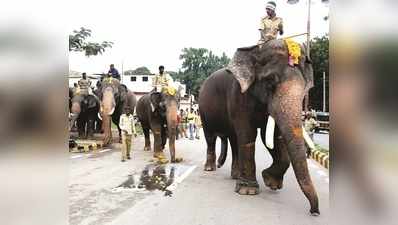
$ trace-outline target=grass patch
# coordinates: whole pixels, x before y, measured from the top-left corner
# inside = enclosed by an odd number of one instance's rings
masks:
[[[321,147],[320,145],[316,144],[315,145],[316,150],[321,151],[321,152],[329,155],[329,150]]]

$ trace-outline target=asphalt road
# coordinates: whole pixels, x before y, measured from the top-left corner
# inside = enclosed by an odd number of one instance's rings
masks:
[[[253,196],[240,196],[234,192],[235,181],[230,178],[231,157],[230,153],[224,166],[214,172],[203,172],[206,145],[202,135],[202,139],[192,141],[185,139],[177,141],[177,156],[184,159],[183,163],[173,164],[168,164],[160,170],[151,161],[151,152],[143,152],[143,137],[139,137],[134,140],[132,160],[124,163],[120,162],[120,152],[116,144],[113,149],[106,149],[90,153],[70,153],[70,181],[69,185],[70,205],[69,211],[70,217],[70,224],[75,225],[113,224],[118,225],[216,225],[251,225],[255,224],[278,225],[327,225],[330,217],[329,208],[329,178],[328,171],[312,160],[308,160],[311,176],[319,196],[321,215],[317,217],[309,216],[309,204],[300,189],[294,177],[293,171],[290,167],[284,179],[284,189],[277,191],[273,191],[265,187],[260,172],[271,164],[271,157],[265,150],[259,138],[256,144],[257,177],[260,187],[260,194]],[[167,192],[159,190],[148,190],[139,187],[141,182],[152,176],[156,182],[173,182]],[[157,186],[146,183],[147,188]],[[155,177],[156,173],[166,175]],[[220,144],[218,140],[217,147],[219,151]]]

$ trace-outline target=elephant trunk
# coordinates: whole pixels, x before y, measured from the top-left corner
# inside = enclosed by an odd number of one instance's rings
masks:
[[[104,145],[108,145],[112,143],[112,139],[111,124],[111,116],[107,115],[102,115],[102,129],[104,132],[104,136],[103,143]]]
[[[69,130],[71,130],[77,119],[81,111],[80,103],[78,102],[72,102],[70,113],[69,124]]]
[[[171,160],[171,162],[175,162],[176,161],[175,152],[175,141],[176,137],[177,119],[177,112],[178,110],[176,101],[171,101],[167,103],[166,110],[166,117],[168,129],[169,144],[169,148]]]
[[[80,114],[81,110],[81,107],[79,102],[72,102],[71,111],[72,114],[78,114],[76,115]]]
[[[308,169],[302,126],[301,115],[302,105],[302,101],[304,97],[304,83],[301,79],[293,78],[280,84],[276,91],[271,107],[271,115],[275,118],[276,124],[278,124],[282,136],[287,145],[288,154],[291,161],[294,172],[301,189],[309,201],[311,206],[310,213],[314,215],[319,215],[318,197],[310,177]]]
[[[114,95],[111,89],[110,90],[106,89],[103,93],[103,95],[101,103],[101,113],[104,115],[112,115],[115,109],[116,104],[115,103]]]

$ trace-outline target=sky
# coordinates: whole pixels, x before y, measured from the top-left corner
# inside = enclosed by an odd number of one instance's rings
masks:
[[[265,6],[267,1],[261,0],[242,1],[228,0],[182,0],[108,1],[81,1],[71,0],[69,4],[74,6],[68,17],[67,28],[68,32],[84,27],[92,30],[92,37],[88,40],[97,42],[108,41],[114,42],[114,46],[103,54],[99,56],[87,57],[82,53],[70,52],[69,57],[69,69],[80,72],[95,73],[107,72],[109,64],[113,63],[119,71],[133,69],[142,66],[148,67],[152,72],[157,72],[158,65],[164,65],[168,71],[178,71],[181,67],[182,62],[179,58],[182,49],[186,47],[206,48],[221,56],[224,51],[230,58],[238,47],[249,46],[257,43],[259,36],[258,30],[261,17],[265,15]],[[277,5],[276,12],[278,16],[283,18],[285,33],[283,37],[306,32],[307,20],[307,0],[302,0],[294,5],[287,4],[285,0],[276,0]],[[311,37],[321,36],[329,32],[329,22],[322,19],[329,14],[328,4],[313,0],[311,14]],[[305,42],[305,37],[295,39],[300,42]]]

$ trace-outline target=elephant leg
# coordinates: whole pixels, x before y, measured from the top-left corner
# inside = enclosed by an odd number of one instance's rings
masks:
[[[162,147],[161,147],[163,151],[165,148],[165,147],[167,140],[167,131],[165,126],[163,124],[161,127],[161,143]]]
[[[239,164],[238,157],[239,150],[237,142],[236,135],[233,135],[229,137],[229,141],[231,146],[232,154],[232,160],[231,171],[231,175],[232,179],[238,179],[240,174],[239,168]]]
[[[278,87],[274,96],[275,96],[271,104],[271,114],[275,119],[277,125],[286,144],[289,157],[298,183],[302,191],[307,198],[311,207],[309,212],[313,215],[320,215],[318,197],[311,179],[308,168],[305,148],[302,127],[301,115],[302,109],[302,101],[304,97],[304,85],[302,80],[296,79],[292,79],[283,82]]]
[[[143,131],[145,139],[145,144],[144,151],[149,151],[151,150],[150,135],[149,128],[147,127],[143,127]]]
[[[161,128],[160,124],[153,124],[151,127],[152,133],[153,131],[154,141],[154,157],[156,158],[163,157],[162,145],[161,134]]]
[[[282,189],[283,185],[283,177],[290,165],[290,161],[287,150],[287,146],[282,137],[280,132],[278,128],[276,127],[275,135],[274,140],[275,145],[274,149],[268,149],[273,159],[272,165],[268,168],[262,171],[262,175],[265,185],[273,190]],[[265,129],[261,129],[261,138],[265,146]]]
[[[85,123],[84,119],[80,118],[77,119],[77,123],[78,135],[79,139],[85,139]]]
[[[87,135],[89,139],[93,139],[94,137],[94,132],[95,120],[91,118],[90,118],[87,123]]]
[[[212,171],[216,170],[216,158],[215,147],[217,136],[214,134],[205,132],[205,137],[207,145],[207,158],[204,170],[207,171]]]
[[[118,124],[117,126],[119,137],[119,143],[122,143],[122,139],[121,130]]]
[[[257,134],[257,129],[252,127],[244,122],[240,120],[241,126],[237,126],[239,132],[237,136],[238,149],[239,165],[240,176],[236,183],[235,193],[236,192],[242,195],[255,195],[259,193],[259,186],[256,179],[255,151],[255,142]]]

